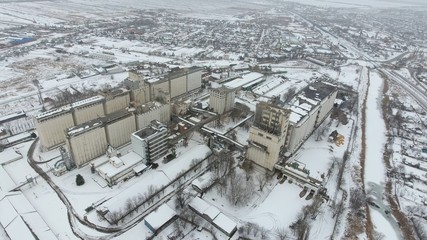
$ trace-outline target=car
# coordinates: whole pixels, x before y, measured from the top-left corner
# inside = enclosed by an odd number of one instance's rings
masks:
[[[198,226],[197,229],[197,231],[201,232],[203,229],[203,227],[202,226]]]

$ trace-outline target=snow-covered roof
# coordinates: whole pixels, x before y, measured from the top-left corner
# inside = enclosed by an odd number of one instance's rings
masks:
[[[35,118],[40,121],[50,117],[58,115],[64,113],[69,113],[71,109],[71,106],[69,105],[65,105],[65,106],[47,111],[44,112],[37,115],[36,116]]]
[[[102,165],[97,168],[98,171],[104,173],[107,177],[111,178],[120,173],[127,170],[132,170],[134,166],[138,163],[142,161],[142,157],[137,154],[134,152],[129,152],[129,153],[122,156],[120,158],[116,157],[112,157],[111,160],[112,160],[118,165],[114,166],[108,162]],[[123,163],[123,165],[116,167],[121,163]]]
[[[223,85],[229,88],[237,88],[248,84],[261,79],[265,76],[264,75],[260,73],[254,72],[252,72],[247,74],[240,76],[242,77],[236,78],[236,79],[226,83]]]
[[[213,222],[224,231],[228,233],[229,236],[233,231],[234,231],[237,226],[237,223],[232,220],[224,214],[222,213],[220,213],[214,220]]]
[[[204,200],[198,197],[195,197],[189,204],[189,206],[200,214],[204,215],[204,216],[209,218],[212,222],[215,225],[223,231],[227,233],[229,236],[234,231],[237,225],[237,223],[232,220],[221,212],[214,206],[210,204]]]
[[[1,165],[12,162],[18,160],[22,158],[22,154],[18,154],[13,148],[8,148],[1,152],[0,153],[0,165]]]
[[[0,202],[0,223],[3,227],[11,240],[32,239],[36,239],[33,234],[37,236],[37,239],[50,240],[58,239],[56,237],[44,221],[24,195],[17,193],[19,194],[5,196]]]
[[[98,95],[93,97],[92,97],[82,100],[73,103],[70,105],[74,108],[82,107],[87,105],[103,101],[105,98],[102,96]]]
[[[210,204],[209,204],[205,201],[198,197],[195,197],[189,204],[190,208],[191,207],[198,212],[202,214],[204,211],[210,207]]]
[[[161,227],[170,220],[176,215],[176,212],[166,204],[163,204],[145,217],[144,221],[149,224],[152,228],[157,229]]]

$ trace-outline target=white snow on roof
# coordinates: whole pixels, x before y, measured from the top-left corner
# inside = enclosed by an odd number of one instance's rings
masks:
[[[133,170],[136,174],[137,173],[141,172],[147,168],[148,167],[144,164],[142,163],[133,168]]]
[[[128,169],[138,163],[142,161],[142,157],[132,151],[127,154],[120,157],[120,158],[116,157],[112,157],[111,160],[112,160],[117,164],[123,163],[123,165],[116,167],[108,162],[98,167],[98,171],[102,172],[110,178]]]
[[[36,116],[36,119],[42,119],[42,118],[57,114],[64,112],[69,112],[71,108],[70,104],[56,109],[51,109],[53,110],[46,111]]]
[[[17,193],[18,194],[5,196],[0,202],[0,223],[6,231],[9,236],[12,240],[31,239],[35,239],[32,234],[30,228],[39,239],[48,240],[53,240],[57,239],[53,233],[44,221],[24,195]]]
[[[200,214],[202,214],[210,218],[214,224],[229,234],[231,234],[231,233],[237,225],[235,222],[228,217],[222,213],[214,206],[208,203],[204,200],[198,197],[195,197],[189,204],[189,206],[195,210]]]
[[[4,170],[3,166],[0,165],[0,196],[1,198],[3,194],[9,191],[15,187],[17,187],[16,186],[15,182],[11,179],[7,172]],[[0,218],[1,216],[3,214],[0,214]]]
[[[24,221],[19,217],[17,217],[6,227],[5,228],[6,231],[11,240],[21,240],[23,239],[28,240],[35,239],[31,232],[27,227]]]
[[[2,152],[0,152],[0,165],[2,165],[13,161],[18,160],[22,158],[22,155],[17,153],[14,149],[10,148],[8,148]]]
[[[163,204],[155,210],[148,215],[144,219],[149,225],[155,229],[158,229],[170,220],[176,215],[176,212],[167,205]]]
[[[255,81],[258,80],[264,76],[263,74],[255,72],[251,72],[236,79],[232,81],[226,83],[223,85],[229,88],[237,88],[246,85]]]
[[[211,206],[210,204],[198,197],[197,197],[193,199],[189,204],[193,209],[202,214],[203,212]]]
[[[210,219],[214,220],[220,213],[220,212],[217,208],[213,206],[209,206],[203,213],[204,214],[210,218]]]
[[[98,96],[91,97],[86,99],[75,102],[70,105],[73,107],[78,107],[89,104],[101,101],[105,99],[103,96],[98,95]]]
[[[213,222],[223,230],[229,234],[230,235],[237,226],[236,222],[235,222],[225,215],[226,214],[220,213],[214,220]]]
[[[18,215],[16,211],[14,209],[11,203],[5,198],[6,199],[1,200],[0,203],[0,213],[1,211],[0,218],[0,224],[4,227],[8,226]]]

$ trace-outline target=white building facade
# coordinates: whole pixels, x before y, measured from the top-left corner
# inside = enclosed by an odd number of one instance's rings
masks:
[[[150,163],[158,159],[162,156],[165,155],[168,150],[168,144],[167,140],[168,132],[166,126],[157,121],[153,121],[151,125],[136,132],[131,135],[131,140],[133,151],[142,157],[145,163]]]
[[[232,89],[225,87],[219,87],[221,88],[211,89],[210,92],[209,103],[209,107],[213,109],[213,111],[219,113],[217,114],[222,114],[225,112],[229,111],[234,107],[235,99],[235,91]]]

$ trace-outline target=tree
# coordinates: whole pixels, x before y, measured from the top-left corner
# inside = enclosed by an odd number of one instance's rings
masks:
[[[245,204],[248,199],[247,195],[248,191],[247,185],[252,185],[247,183],[243,177],[239,174],[235,173],[230,176],[230,189],[228,194],[228,198],[231,203],[235,205],[241,205]]]
[[[281,227],[279,228],[277,228],[275,232],[278,240],[286,240],[288,237],[288,232],[284,229],[286,228]]]
[[[267,182],[267,180],[266,175],[259,175],[257,176],[257,180],[259,187],[259,191],[263,191],[263,189],[265,186]]]
[[[350,206],[353,210],[357,210],[364,206],[364,205],[366,201],[366,197],[361,189],[357,188],[358,189],[354,188],[355,189],[351,189],[350,194]]]
[[[85,182],[85,181],[82,175],[78,174],[76,176],[76,185],[79,186],[83,185]]]
[[[184,192],[184,189],[180,189],[176,192],[175,199],[175,203],[177,208],[182,209],[185,207],[188,202],[189,198],[190,200],[190,195],[186,192]]]

